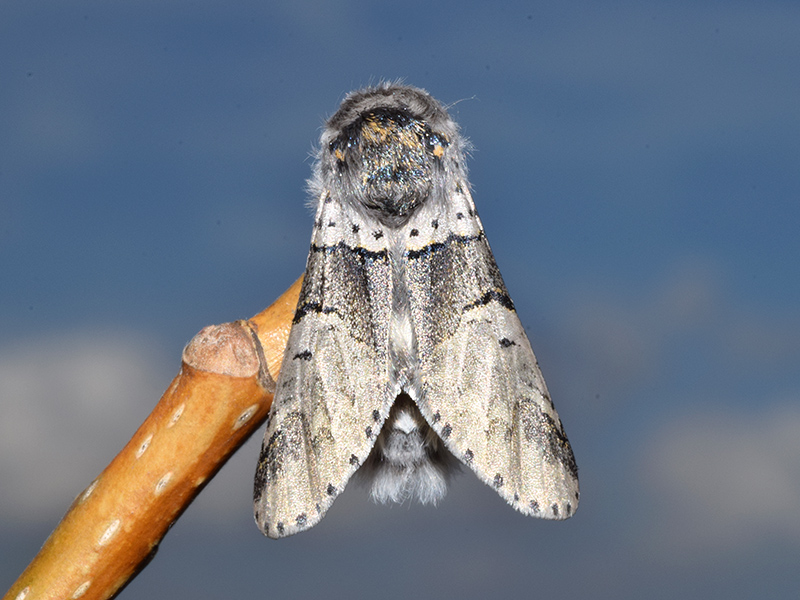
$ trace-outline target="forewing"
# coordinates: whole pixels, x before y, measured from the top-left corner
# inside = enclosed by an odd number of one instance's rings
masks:
[[[421,214],[411,226],[417,233],[407,241],[406,266],[413,322],[419,348],[421,391],[417,402],[423,415],[455,455],[520,512],[538,517],[560,519],[569,517],[576,510],[579,497],[577,470],[573,453],[550,397],[528,340],[498,270],[465,183],[456,187],[447,206],[439,209],[441,215]]]
[[[376,234],[359,226],[358,216],[326,196],[320,200],[304,281],[278,380],[255,478],[254,503],[256,521],[265,534],[274,538],[290,535],[311,527],[319,521],[354,472],[366,459],[390,408],[388,389],[387,329],[391,304],[389,285],[390,266],[387,253]]]

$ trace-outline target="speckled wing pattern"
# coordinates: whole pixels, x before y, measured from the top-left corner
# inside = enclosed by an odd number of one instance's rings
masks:
[[[465,182],[456,181],[449,202],[442,210],[433,230],[430,224],[413,219],[409,226],[422,234],[409,239],[406,270],[413,318],[417,331],[422,393],[417,401],[421,413],[455,456],[522,513],[542,518],[563,519],[573,515],[579,500],[577,469],[572,450],[551,400],[533,352],[498,269]]]
[[[319,204],[305,276],[278,381],[255,479],[254,495],[256,520],[263,532],[270,537],[283,537],[307,529],[319,521],[351,476],[365,462],[390,408],[387,337],[390,318],[389,260],[386,249],[369,231],[362,232],[346,210],[326,196]]]
[[[574,514],[579,498],[576,462],[527,338],[491,252],[469,190],[464,163],[465,142],[444,108],[423,90],[396,84],[385,84],[350,94],[324,128],[311,187],[318,202],[306,272],[266,429],[254,485],[255,518],[263,533],[277,539],[316,525],[358,468],[371,481],[374,500],[400,502],[409,498],[435,503],[445,495],[448,478],[459,460],[523,514],[559,520]]]

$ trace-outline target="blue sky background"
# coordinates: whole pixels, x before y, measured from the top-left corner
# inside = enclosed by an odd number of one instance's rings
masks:
[[[375,507],[352,485],[315,529],[280,542],[263,538],[252,521],[251,493],[260,434],[239,451],[166,537],[155,559],[120,598],[337,597],[427,598],[544,597],[578,598],[795,598],[800,580],[800,203],[800,6],[795,2],[171,2],[9,1],[0,3],[0,591],[9,588],[76,496],[126,443],[178,370],[181,348],[202,326],[255,315],[301,274],[312,229],[304,186],[321,125],[349,90],[383,79],[403,78],[445,102],[475,147],[469,164],[475,199],[499,265],[531,339],[581,467],[582,506],[571,520],[555,524],[521,517],[467,472],[439,507]]]

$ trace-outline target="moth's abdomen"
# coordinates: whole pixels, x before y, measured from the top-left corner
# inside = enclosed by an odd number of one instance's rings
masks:
[[[452,474],[458,471],[458,463],[424,419],[412,399],[407,394],[401,394],[395,402],[370,455],[359,473],[361,478],[371,484],[371,496],[374,501],[383,503],[392,502],[401,503],[408,499],[435,504],[445,496],[448,482]]]

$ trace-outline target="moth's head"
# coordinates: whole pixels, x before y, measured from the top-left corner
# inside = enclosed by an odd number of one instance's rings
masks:
[[[430,198],[436,185],[448,172],[447,163],[460,153],[457,127],[440,104],[423,90],[406,86],[389,84],[356,92],[345,99],[340,108],[328,122],[323,134],[320,160],[323,180],[332,177],[331,186],[344,190],[346,198],[352,198],[388,225],[401,225],[413,214],[414,210]]]

